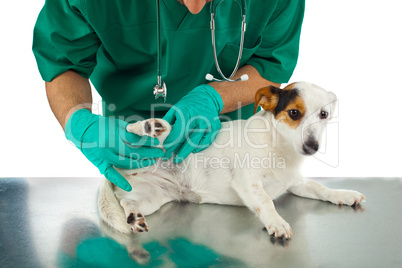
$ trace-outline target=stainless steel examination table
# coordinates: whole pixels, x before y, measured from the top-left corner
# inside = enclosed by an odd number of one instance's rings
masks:
[[[357,207],[342,207],[319,201],[305,199],[286,194],[275,200],[277,211],[293,228],[293,238],[289,240],[272,239],[263,228],[261,222],[246,208],[240,207],[183,203],[169,203],[154,214],[147,217],[149,233],[125,235],[116,233],[100,222],[97,210],[97,194],[100,178],[1,178],[0,183],[0,267],[224,267],[402,267],[402,178],[343,178],[315,179],[332,188],[354,189],[366,195],[368,201]]]

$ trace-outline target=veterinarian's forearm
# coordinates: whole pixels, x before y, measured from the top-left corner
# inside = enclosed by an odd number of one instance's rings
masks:
[[[53,79],[51,82],[46,82],[46,91],[48,100],[52,111],[64,130],[67,122],[71,114],[76,110],[84,108],[91,110],[92,98],[91,87],[88,79],[81,76],[73,71],[68,71]]]
[[[273,85],[279,88],[280,84],[272,82],[263,78],[253,66],[249,65],[246,65],[240,68],[234,77],[234,79],[239,78],[242,74],[246,74],[250,77],[247,81],[229,82],[214,82],[208,83],[220,94],[223,101],[224,107],[221,113],[225,113],[233,111],[239,108],[238,103],[240,102],[242,107],[249,104],[254,103],[255,95],[258,89],[272,85]]]

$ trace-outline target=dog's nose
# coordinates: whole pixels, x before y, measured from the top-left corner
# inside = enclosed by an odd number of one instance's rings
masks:
[[[314,154],[318,151],[319,147],[319,146],[318,142],[314,139],[308,139],[303,145],[303,150],[306,155],[310,155]]]

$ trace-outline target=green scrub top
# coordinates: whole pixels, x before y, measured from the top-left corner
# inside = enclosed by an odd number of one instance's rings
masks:
[[[161,41],[162,49],[161,62],[162,78],[167,84],[167,101],[165,105],[162,98],[154,100],[153,89],[157,82],[156,64],[157,54],[157,17],[155,0],[47,0],[39,15],[34,29],[33,50],[41,76],[46,81],[50,81],[57,76],[69,70],[73,70],[90,80],[103,99],[103,115],[108,116],[123,116],[128,121],[135,121],[153,117],[162,117],[169,108],[187,93],[197,86],[206,83],[205,76],[208,72],[219,78],[214,62],[210,25],[210,7],[211,3],[207,3],[201,12],[195,15],[190,13],[186,7],[175,0],[161,0]],[[247,64],[255,67],[262,77],[273,82],[286,83],[290,79],[297,62],[300,34],[304,11],[304,0],[248,0],[247,5],[247,27],[240,66]],[[241,15],[239,6],[233,1],[224,1],[218,6],[216,14],[216,46],[219,63],[223,72],[228,76],[232,72],[237,60],[241,31]],[[226,115],[231,119],[245,119],[253,115],[253,105],[249,105]]]

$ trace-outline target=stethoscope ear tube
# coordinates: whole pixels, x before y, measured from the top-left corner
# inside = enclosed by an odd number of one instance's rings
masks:
[[[208,73],[205,77],[206,80],[209,81],[223,82],[224,81],[234,82],[241,81],[247,81],[249,78],[247,74],[242,75],[240,78],[236,79],[228,79],[230,80],[218,79],[213,76],[213,75]]]

